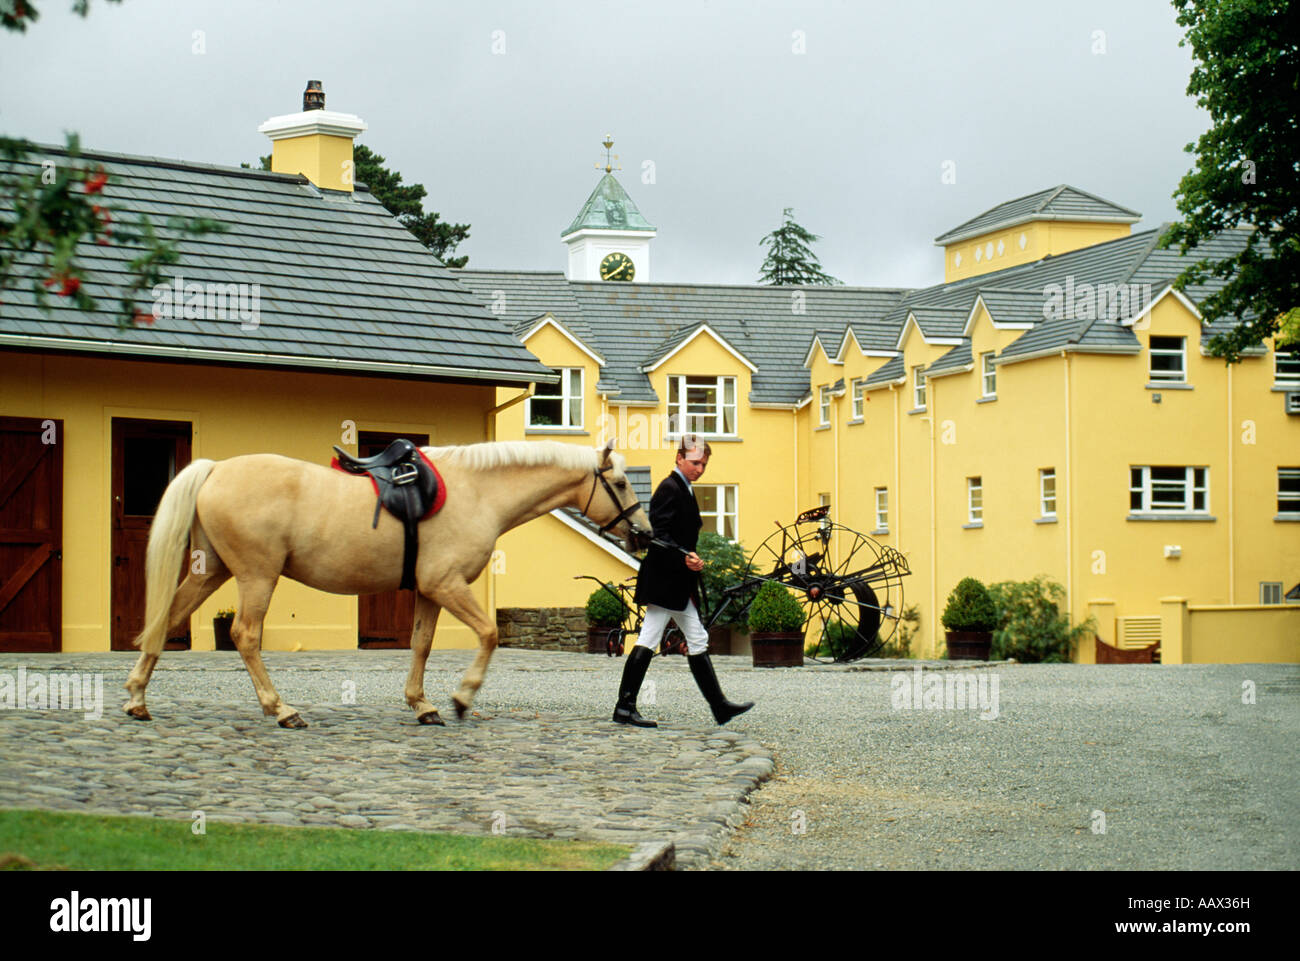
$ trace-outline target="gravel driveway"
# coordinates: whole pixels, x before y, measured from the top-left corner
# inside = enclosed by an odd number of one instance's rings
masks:
[[[596,757],[602,740],[615,739],[621,762],[641,739],[682,742],[675,764],[708,763],[703,751],[729,752],[736,737],[768,749],[777,769],[730,817],[716,809],[661,810],[666,799],[645,798],[657,819],[674,814],[683,830],[718,821],[705,847],[684,853],[682,867],[724,869],[1295,869],[1300,851],[1300,796],[1295,744],[1300,743],[1300,667],[1289,665],[1160,666],[988,665],[948,671],[939,663],[893,662],[777,670],[753,669],[747,657],[714,657],[723,689],[732,700],[754,700],[758,706],[724,727],[727,743],[701,741],[716,731],[682,657],[655,659],[640,701],[642,713],[661,722],[659,731],[615,727],[609,720],[623,663],[597,655],[498,650],[475,706],[488,726],[494,717],[544,715],[589,719]],[[374,714],[374,723],[406,724],[409,713],[401,699],[407,653],[272,654],[266,659],[279,692],[308,719],[348,724],[349,708],[340,706],[341,680],[352,684],[358,711]],[[242,704],[249,722],[270,725],[267,739],[293,738],[262,717],[239,660],[214,670],[213,654],[166,653],[151,686],[152,704],[202,707],[202,701]],[[450,718],[450,696],[472,655],[452,650],[430,656],[427,691]],[[121,675],[121,655],[57,655],[47,666],[84,671],[110,661]],[[984,705],[944,707],[946,677],[983,690]],[[122,695],[115,680],[105,682],[105,717],[118,711]],[[646,771],[646,785],[624,789],[649,796],[664,771]],[[444,729],[418,729],[417,737],[456,738],[454,720]],[[21,658],[6,655],[0,669],[11,671]]]

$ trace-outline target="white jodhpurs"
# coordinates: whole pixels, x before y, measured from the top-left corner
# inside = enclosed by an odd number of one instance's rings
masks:
[[[688,601],[687,607],[683,610],[671,610],[652,604],[647,606],[640,633],[636,645],[655,650],[670,619],[676,623],[683,633],[687,642],[688,653],[692,655],[706,653],[708,648],[708,634],[701,621],[694,603]]]

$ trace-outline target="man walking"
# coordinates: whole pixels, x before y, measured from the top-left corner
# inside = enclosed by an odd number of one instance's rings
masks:
[[[753,706],[752,702],[737,704],[725,700],[707,652],[708,635],[699,618],[697,589],[698,575],[705,565],[695,551],[702,522],[691,485],[705,472],[711,451],[709,444],[693,433],[682,437],[676,456],[676,469],[661,482],[652,498],[649,514],[655,539],[640,567],[635,594],[636,602],[647,607],[637,643],[626,661],[613,721],[645,727],[658,727],[656,722],[643,719],[636,710],[636,699],[656,644],[671,618],[682,631],[687,641],[689,667],[718,724],[722,724]]]

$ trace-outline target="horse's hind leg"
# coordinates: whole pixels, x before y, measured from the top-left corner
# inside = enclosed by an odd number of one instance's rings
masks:
[[[187,628],[190,616],[207,598],[231,576],[229,571],[213,551],[208,550],[204,573],[196,574],[191,570],[175,595],[169,614],[168,637],[179,635]],[[123,708],[127,714],[139,720],[147,721],[152,719],[145,702],[145,691],[160,655],[142,651],[125,684],[130,698]]]
[[[468,584],[464,580],[459,581],[438,591],[437,598],[443,607],[476,632],[480,643],[478,654],[464,675],[460,686],[453,698],[458,718],[462,718],[471,705],[480,686],[498,640],[497,628],[478,605]]]
[[[417,718],[421,724],[435,724],[440,725],[444,723],[435,707],[427,700],[424,689],[424,672],[439,614],[441,609],[439,605],[422,594],[417,593],[414,626],[411,638],[412,659],[404,691],[407,703],[417,714]]]
[[[239,581],[239,608],[232,626],[232,640],[239,652],[249,673],[264,714],[276,717],[281,727],[298,728],[308,726],[296,710],[283,702],[271,682],[261,657],[260,647],[264,621],[277,578]]]

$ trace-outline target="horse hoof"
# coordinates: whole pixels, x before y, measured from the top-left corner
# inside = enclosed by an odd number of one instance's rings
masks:
[[[280,727],[287,728],[305,728],[309,725],[303,720],[299,714],[295,713],[286,717],[278,722]]]
[[[453,697],[453,701],[457,716],[458,721],[463,719],[465,714],[468,709],[468,705],[463,703],[457,698]]]
[[[127,707],[125,710],[128,715],[140,721],[151,721],[152,717],[145,706],[141,705],[133,707]]]
[[[432,710],[419,715],[417,719],[420,724],[427,725],[434,725],[445,726],[445,723],[436,710]]]

